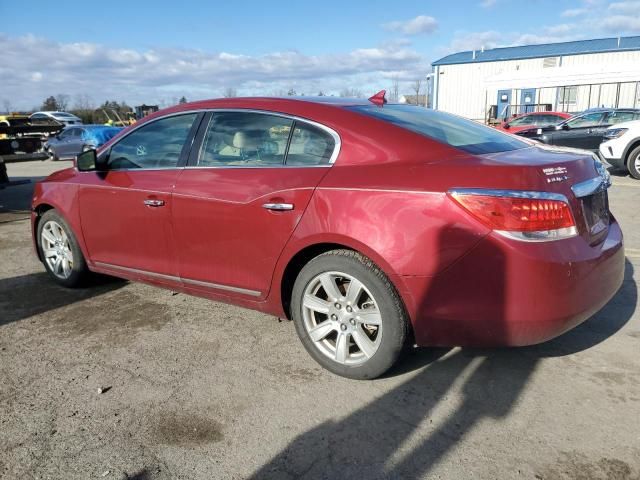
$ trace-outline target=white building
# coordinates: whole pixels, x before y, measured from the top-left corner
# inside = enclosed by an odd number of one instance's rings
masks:
[[[576,112],[595,107],[623,107],[640,108],[640,36],[634,36],[492,49],[462,52],[449,55],[433,63],[433,108],[481,121],[486,121],[528,111],[548,110],[570,112]]]

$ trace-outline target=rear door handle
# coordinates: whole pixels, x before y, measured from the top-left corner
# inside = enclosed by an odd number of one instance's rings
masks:
[[[294,205],[289,203],[266,203],[262,205],[262,207],[268,210],[277,211],[289,211],[294,209]]]
[[[165,203],[164,200],[152,199],[147,199],[143,202],[145,206],[154,207],[159,207],[164,206]]]

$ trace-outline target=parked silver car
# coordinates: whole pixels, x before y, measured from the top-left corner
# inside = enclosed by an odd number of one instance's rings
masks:
[[[66,128],[58,135],[49,139],[43,146],[53,160],[66,159],[72,158],[84,151],[90,149],[95,149],[104,144],[122,130],[122,127],[116,127],[101,125],[83,125],[79,126],[71,126]]]

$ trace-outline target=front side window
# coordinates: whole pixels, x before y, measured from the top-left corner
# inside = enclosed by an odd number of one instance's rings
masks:
[[[512,136],[470,120],[442,112],[433,110],[418,106],[404,105],[389,105],[382,107],[364,106],[347,107],[356,112],[367,115],[415,132],[472,154],[484,154],[515,150],[530,147],[528,144]]]
[[[578,128],[594,126],[599,125],[605,114],[601,112],[595,112],[587,114],[581,116],[570,119],[565,123],[571,128]]]
[[[292,135],[286,159],[286,164],[296,166],[308,166],[329,164],[335,147],[335,142],[332,136],[327,132],[317,127],[297,121]]]
[[[248,112],[220,112],[213,115],[204,138],[197,166],[209,167],[214,166],[260,166],[283,165],[287,145],[293,122],[291,119],[267,114]]]
[[[138,128],[118,142],[109,150],[108,169],[152,169],[173,168],[178,165],[181,153],[197,114],[193,113],[164,118],[151,122]]]

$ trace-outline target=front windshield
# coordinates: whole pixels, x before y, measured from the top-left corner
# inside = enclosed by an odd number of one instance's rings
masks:
[[[534,124],[535,120],[536,119],[532,116],[525,116],[517,118],[516,118],[511,121],[506,123],[512,126],[518,126],[529,125]]]
[[[472,154],[484,154],[508,151],[525,148],[529,145],[517,138],[470,120],[446,113],[413,105],[386,105],[382,107],[369,105],[346,107],[352,110],[387,122],[423,135]]]

